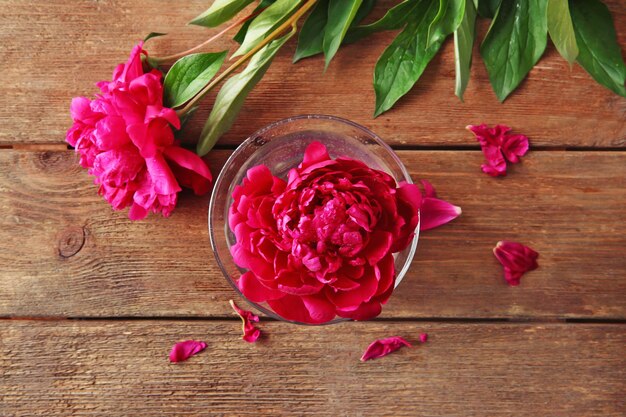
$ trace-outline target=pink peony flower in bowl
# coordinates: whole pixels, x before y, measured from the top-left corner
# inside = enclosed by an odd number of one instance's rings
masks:
[[[143,44],[139,43],[133,49],[127,62],[116,67],[111,80],[97,83],[100,93],[93,99],[79,97],[73,98],[70,110],[74,125],[67,131],[66,140],[80,156],[80,163],[95,178],[93,182],[99,186],[99,192],[111,205],[114,210],[121,210],[130,206],[129,217],[134,220],[144,219],[149,212],[160,213],[165,217],[169,216],[176,205],[178,192],[184,187],[191,188],[198,195],[207,193],[210,188],[212,177],[207,164],[196,154],[181,147],[174,137],[173,129],[180,129],[180,121],[175,111],[163,105],[162,74],[157,70],[144,71],[141,58]]]
[[[219,265],[232,286],[254,306],[270,316],[295,323],[320,324],[348,319],[367,320],[377,316],[408,269],[416,249],[421,193],[394,152],[375,134],[351,122],[327,116],[302,116],[278,122],[263,129],[244,142],[229,159],[217,180],[209,209],[209,224],[212,245]]]

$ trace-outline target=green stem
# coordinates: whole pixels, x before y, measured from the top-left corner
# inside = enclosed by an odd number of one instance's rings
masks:
[[[192,53],[200,49],[218,39],[232,29],[236,27],[257,16],[263,10],[260,10],[236,21],[228,26],[218,33],[202,43],[188,50],[175,54],[163,57],[152,57],[151,60],[157,65],[172,63],[179,59]]]
[[[249,60],[252,56],[272,41],[277,38],[287,29],[291,26],[295,26],[296,22],[319,0],[309,0],[288,19],[252,49],[240,58],[205,87],[192,99],[182,108],[177,111],[179,118],[182,117],[195,106],[197,102],[201,99],[216,86],[244,63]]]

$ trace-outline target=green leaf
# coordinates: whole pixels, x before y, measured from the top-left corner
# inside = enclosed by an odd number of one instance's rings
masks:
[[[624,85],[626,78],[626,67],[622,58],[610,12],[604,4],[597,0],[570,0],[570,10],[579,50],[577,62],[599,83],[620,95],[626,97],[626,89]]]
[[[261,41],[284,22],[300,4],[300,0],[278,0],[268,7],[252,21],[249,27],[244,40],[239,49],[231,56],[233,57],[245,54],[251,50]]]
[[[315,55],[323,52],[323,45],[324,31],[326,27],[328,12],[327,13],[329,0],[320,0],[305,22],[301,30],[298,42],[298,47],[294,56],[294,63],[301,59]],[[351,28],[355,27],[359,23],[368,15],[376,4],[376,0],[363,0],[352,23]],[[348,43],[345,37],[343,44]]]
[[[192,20],[190,23],[191,24],[207,27],[216,27],[226,22],[234,17],[238,13],[255,0],[215,0],[211,7],[203,13]]]
[[[241,27],[237,33],[233,38],[233,40],[240,44],[244,41],[247,32],[251,23],[251,20],[247,20]],[[277,0],[262,0],[257,7],[253,10],[252,14],[256,14],[273,4]]]
[[[150,32],[143,40],[144,44],[146,42],[150,39],[158,37],[167,35],[166,33],[154,32]]]
[[[561,55],[571,64],[575,61],[579,52],[568,4],[568,0],[548,0],[547,7],[547,25],[549,34],[552,41]]]
[[[388,10],[386,14],[382,18],[377,21],[367,25],[359,26],[350,29],[346,35],[344,43],[353,43],[374,33],[381,31],[402,29],[405,26],[410,16],[412,16],[415,9],[421,4],[421,0],[404,0],[403,2]]]
[[[324,33],[323,44],[323,48],[325,56],[325,67],[327,68],[340,46],[355,17],[358,10],[362,3],[362,0],[330,0],[328,7],[328,21]]]
[[[328,12],[329,0],[319,0],[305,21],[302,27],[299,35],[297,48],[293,60],[294,63],[304,58],[323,52],[323,44],[325,29],[328,19]]]
[[[261,79],[269,67],[277,51],[296,33],[292,31],[283,37],[271,42],[254,55],[244,70],[231,78],[222,86],[217,96],[211,112],[204,126],[197,148],[197,153],[202,156],[208,153],[222,135],[229,130],[242,107],[247,96]]]
[[[469,81],[472,58],[472,53],[475,35],[476,10],[473,1],[466,1],[464,15],[462,22],[454,33],[455,55],[455,71],[456,77],[455,94],[462,102],[465,89]]]
[[[428,39],[427,47],[437,41],[442,40],[457,29],[463,19],[465,8],[465,0],[439,0],[439,9],[437,14],[429,26]]]
[[[503,0],[474,0],[477,1],[477,11],[480,16],[486,18],[492,18],[495,16],[502,1]],[[506,0],[507,2],[512,0]]]
[[[352,23],[352,26],[356,26],[358,24],[372,11],[376,4],[378,0],[363,0],[361,6],[360,6]]]
[[[251,20],[245,21],[233,38],[233,40],[240,44],[244,41],[246,35],[248,30],[251,23]],[[255,11],[257,10],[256,8]]]
[[[206,86],[219,70],[227,55],[227,51],[216,53],[200,53],[188,55],[178,60],[170,69],[164,79],[164,101],[167,106],[172,108],[180,106],[195,96],[202,88]]]
[[[547,41],[547,28],[546,5],[545,0],[508,0],[502,2],[487,34],[481,46],[481,54],[487,68],[492,86],[499,100],[503,101],[515,89],[541,57],[546,47]]]
[[[410,90],[422,74],[427,65],[437,52],[444,40],[435,41],[431,46],[427,48],[429,27],[438,12],[439,4],[437,0],[421,0],[408,17],[408,24],[383,53],[376,64],[374,76],[374,87],[376,95],[376,102],[375,117],[391,108],[396,102],[400,98]]]

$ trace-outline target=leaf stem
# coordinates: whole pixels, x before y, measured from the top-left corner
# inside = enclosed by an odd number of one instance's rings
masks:
[[[263,9],[242,18],[234,22],[213,36],[202,43],[194,47],[182,52],[175,54],[167,56],[161,57],[155,57],[151,58],[154,63],[158,65],[163,64],[171,63],[202,48],[207,45],[218,39],[232,29],[238,26],[255,17],[265,9]]]
[[[183,116],[195,106],[197,102],[201,99],[216,86],[255,54],[265,46],[278,37],[287,29],[295,24],[318,0],[309,0],[300,8],[294,14],[247,53],[240,58],[205,87],[182,108],[177,111],[179,118]]]

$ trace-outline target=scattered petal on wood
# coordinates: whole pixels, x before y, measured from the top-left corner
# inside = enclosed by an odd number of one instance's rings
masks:
[[[207,346],[206,342],[191,340],[180,342],[174,345],[170,353],[169,358],[171,362],[181,362],[186,360],[192,356],[204,350]]]
[[[254,343],[261,336],[261,331],[255,327],[252,323],[259,322],[259,317],[251,312],[244,310],[237,306],[233,300],[229,300],[230,304],[241,319],[243,324],[242,325],[243,334],[242,339],[250,343]]]
[[[399,349],[404,346],[411,347],[410,343],[403,338],[398,336],[396,336],[383,339],[377,340],[370,344],[365,351],[362,357],[361,356],[361,361],[365,361],[382,357],[387,355]]]
[[[426,333],[421,333],[419,336],[419,341],[422,343],[426,343],[428,339],[428,334]]]
[[[488,162],[481,166],[482,170],[490,176],[506,176],[506,159],[511,163],[519,163],[521,156],[526,154],[529,148],[529,139],[524,135],[510,133],[511,128],[504,125],[497,125],[491,128],[484,124],[479,125],[468,125],[466,128],[471,131],[479,142],[482,150]]]
[[[521,278],[524,273],[538,268],[537,259],[539,255],[536,251],[518,242],[504,241],[499,241],[493,251],[495,256],[504,268],[505,279],[510,286],[518,286]]]

